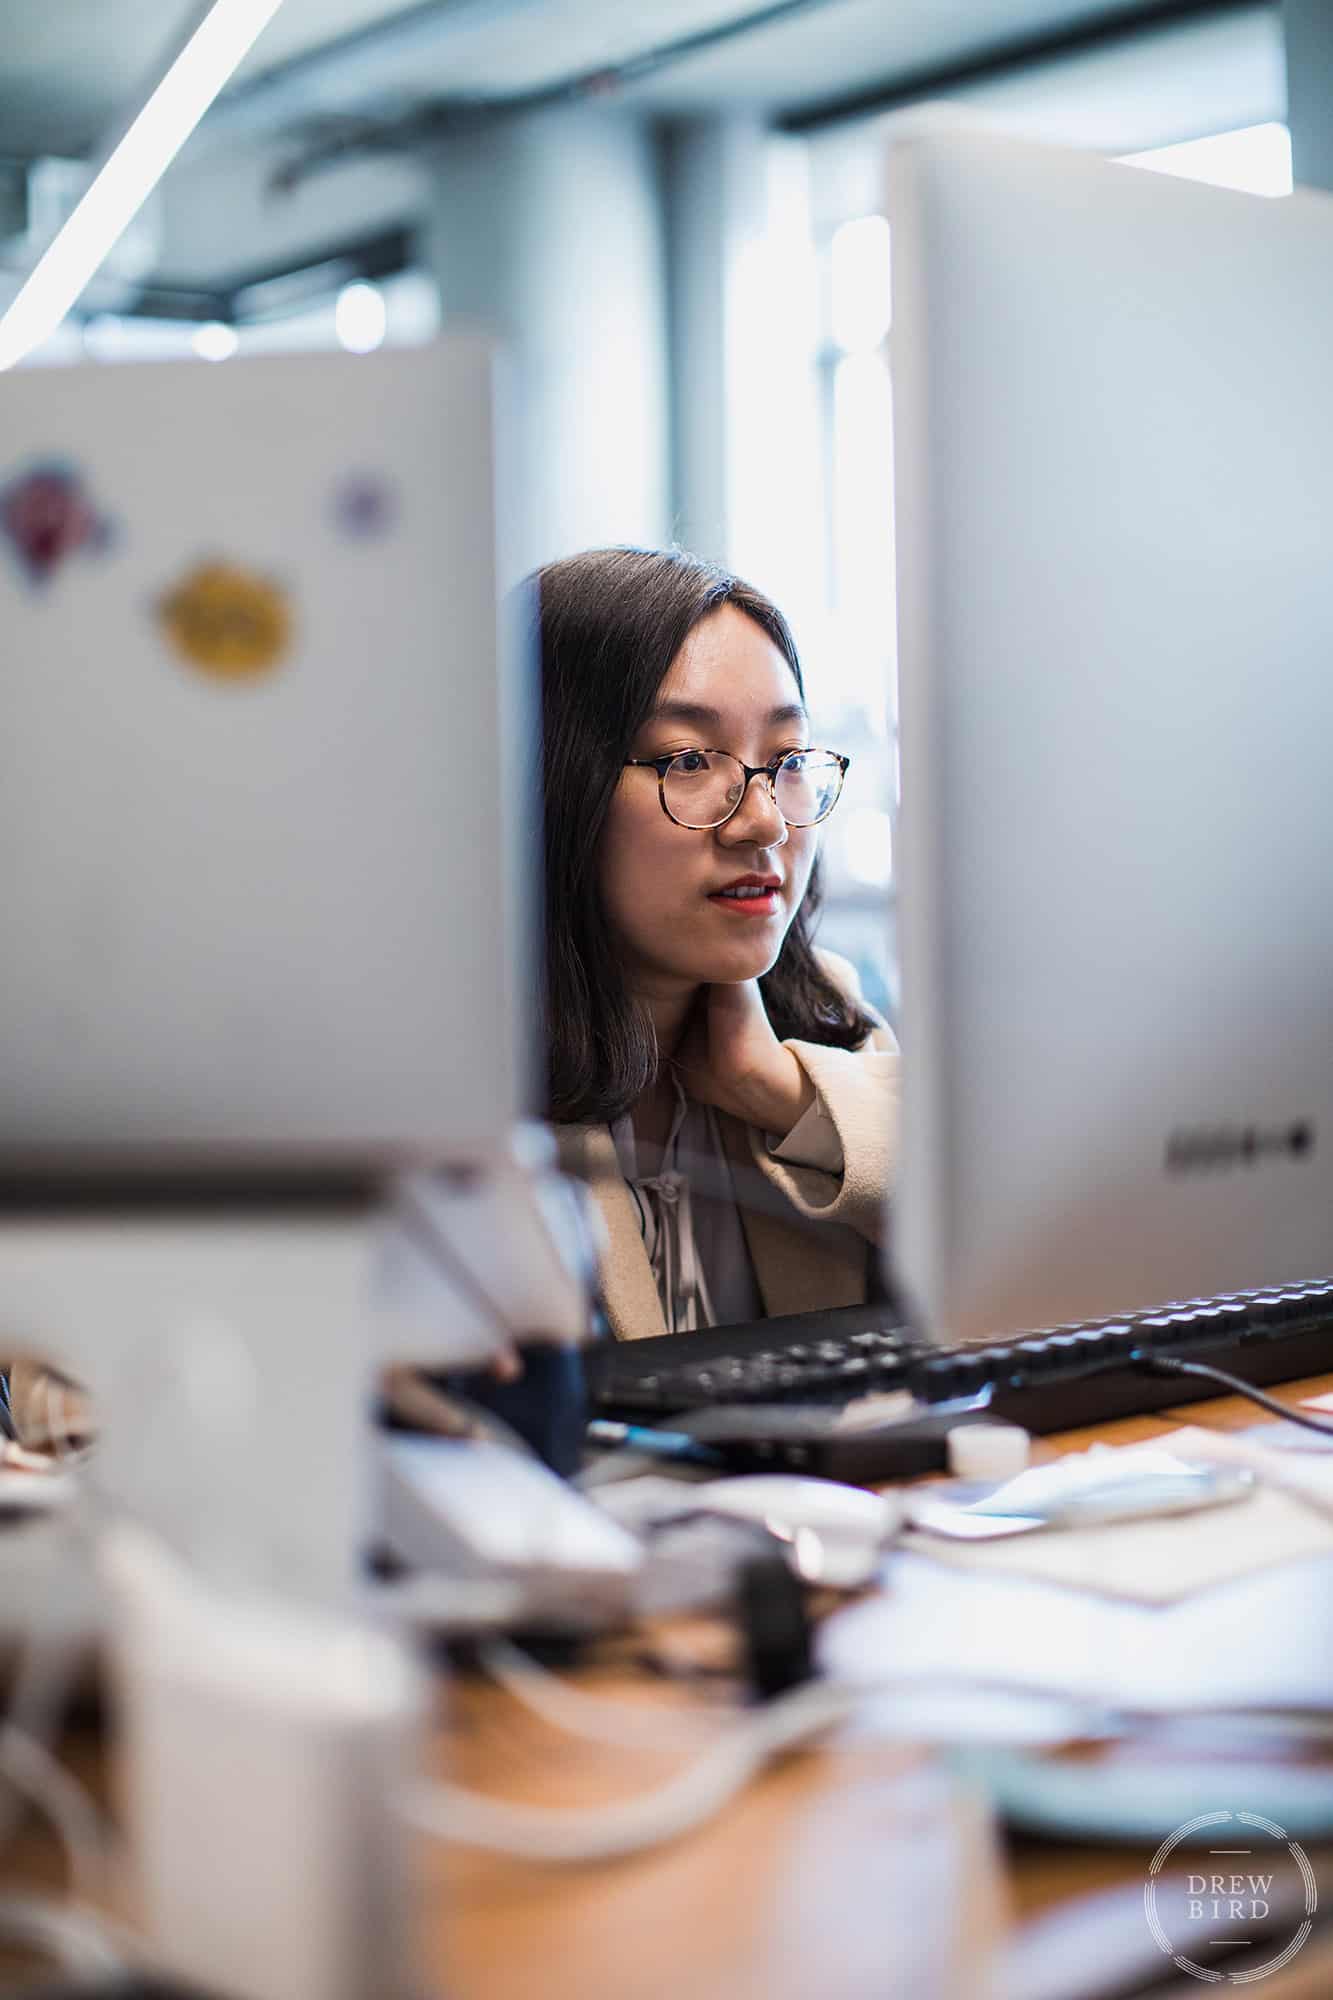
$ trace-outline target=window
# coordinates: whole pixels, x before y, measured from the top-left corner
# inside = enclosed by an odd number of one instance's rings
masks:
[[[892,960],[892,811],[896,765],[895,610],[893,542],[892,421],[888,342],[891,314],[889,228],[882,214],[847,219],[826,235],[820,247],[823,333],[816,366],[826,442],[827,548],[826,563],[827,639],[818,674],[820,688],[836,704],[838,745],[854,758],[843,796],[824,843],[827,907],[821,937],[856,963],[869,999],[893,1017],[897,999]]]

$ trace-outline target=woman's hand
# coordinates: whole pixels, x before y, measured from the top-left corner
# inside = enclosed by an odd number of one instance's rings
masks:
[[[702,989],[674,1061],[689,1095],[737,1117],[775,1137],[785,1136],[814,1101],[814,1088],[796,1057],[779,1042],[769,1022],[757,979],[735,984],[712,984]]]

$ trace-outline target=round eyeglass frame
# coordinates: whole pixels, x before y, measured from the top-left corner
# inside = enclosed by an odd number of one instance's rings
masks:
[[[765,779],[771,802],[786,826],[808,827],[822,824],[836,808],[851,760],[849,756],[812,746],[808,750],[783,752],[763,766],[751,767],[731,753],[709,746],[692,746],[687,749],[651,759],[625,759],[626,767],[655,769],[658,779],[659,800],[663,811],[671,822],[687,830],[713,830],[727,823],[742,807],[752,780],[757,776]],[[668,807],[665,795],[665,780],[670,767],[681,757],[700,754],[727,757],[743,771],[743,784],[735,803],[721,819],[701,824],[678,820]],[[837,787],[827,807],[815,820],[795,821],[788,819],[777,800],[776,783],[783,766],[793,756],[813,753],[828,758],[839,766]]]

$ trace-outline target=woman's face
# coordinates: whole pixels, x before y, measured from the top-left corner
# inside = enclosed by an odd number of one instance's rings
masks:
[[[631,989],[644,998],[704,983],[735,983],[759,977],[772,967],[803,897],[817,850],[818,828],[787,827],[761,778],[752,780],[735,815],[718,828],[692,829],[675,824],[662,810],[656,772],[651,768],[626,768],[613,798],[600,846],[603,903],[621,946]],[[630,748],[631,757],[647,759],[695,748],[725,751],[752,767],[765,765],[777,753],[808,746],[808,722],[792,672],[782,653],[753,620],[727,604],[696,626],[658,689],[655,707]],[[721,892],[745,880],[766,886],[762,896],[727,899]]]

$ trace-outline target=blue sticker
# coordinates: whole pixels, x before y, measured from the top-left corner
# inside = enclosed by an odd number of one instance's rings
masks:
[[[396,520],[398,509],[396,495],[387,480],[378,474],[361,471],[347,476],[338,487],[334,500],[334,518],[337,525],[346,536],[361,540],[376,539],[388,533]]]

